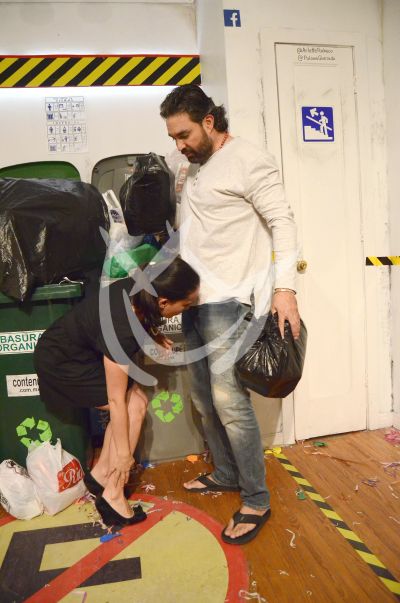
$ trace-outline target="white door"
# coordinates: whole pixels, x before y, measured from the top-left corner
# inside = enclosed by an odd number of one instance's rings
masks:
[[[366,428],[366,359],[362,235],[360,209],[359,160],[353,51],[351,47],[320,46],[303,44],[275,43],[276,82],[278,99],[276,120],[280,136],[275,138],[275,148],[268,147],[281,162],[286,194],[295,212],[303,258],[308,262],[307,272],[298,278],[298,300],[302,316],[308,328],[308,350],[303,378],[295,391],[291,405],[286,403],[286,413],[294,413],[288,420],[293,421],[295,438],[299,439]],[[269,111],[267,90],[264,108]]]

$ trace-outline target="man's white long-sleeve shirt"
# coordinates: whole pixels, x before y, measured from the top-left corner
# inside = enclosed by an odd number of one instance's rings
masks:
[[[266,313],[270,306],[273,286],[295,289],[297,256],[296,227],[291,209],[285,198],[281,179],[274,158],[240,137],[235,137],[214,153],[203,166],[191,165],[182,194],[181,205],[181,255],[199,274],[201,279],[199,304],[224,301],[233,298],[250,305],[253,292],[256,316]],[[272,249],[274,253],[274,263],[272,259]]]

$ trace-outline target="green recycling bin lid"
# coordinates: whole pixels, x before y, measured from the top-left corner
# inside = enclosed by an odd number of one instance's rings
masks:
[[[61,299],[68,299],[81,297],[83,292],[83,283],[67,283],[65,284],[54,284],[37,287],[28,301],[28,303],[42,301]],[[16,304],[21,303],[16,300],[7,296],[0,292],[0,304]]]
[[[80,174],[72,163],[61,161],[44,161],[40,162],[33,162],[13,165],[0,168],[0,178],[39,178],[48,179],[55,178],[80,180]]]

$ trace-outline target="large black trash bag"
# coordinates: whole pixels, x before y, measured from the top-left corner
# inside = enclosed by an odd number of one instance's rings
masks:
[[[174,221],[176,205],[174,182],[174,177],[167,165],[164,158],[153,153],[136,156],[133,168],[133,174],[120,189],[119,197],[129,234],[133,236],[145,234],[152,234],[165,231],[167,220],[172,226]]]
[[[302,375],[306,350],[307,330],[302,320],[301,322],[300,336],[296,341],[293,337],[289,322],[285,320],[284,335],[282,340],[278,325],[278,315],[270,312],[267,317],[261,333],[235,365],[237,375],[244,386],[264,396],[272,398],[283,398],[294,390]]]
[[[102,264],[105,256],[106,246],[101,235],[100,226],[108,230],[108,212],[102,197],[94,186],[76,181],[56,179],[18,179],[6,178],[0,180],[0,291],[17,300],[22,301],[27,298],[35,286],[59,282],[64,276],[77,275]]]

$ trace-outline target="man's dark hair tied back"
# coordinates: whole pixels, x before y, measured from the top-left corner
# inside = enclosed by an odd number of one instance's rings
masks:
[[[181,113],[187,113],[192,121],[199,123],[209,114],[214,117],[214,128],[219,132],[226,132],[228,129],[228,122],[224,105],[216,106],[211,97],[208,97],[200,87],[194,84],[187,84],[175,88],[167,96],[160,106],[160,115],[165,119],[171,116]]]

